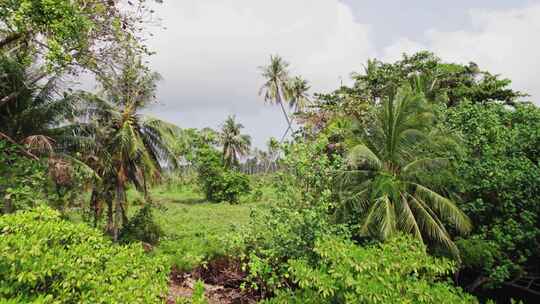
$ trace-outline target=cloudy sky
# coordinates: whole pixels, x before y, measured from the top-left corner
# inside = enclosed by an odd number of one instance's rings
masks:
[[[402,53],[427,49],[435,52],[445,60],[466,63],[472,60],[485,69],[512,79],[516,88],[530,93],[535,101],[540,102],[540,0],[463,0],[445,1],[419,0],[271,0],[168,0],[156,10],[165,29],[155,30],[150,45],[158,53],[150,59],[154,69],[161,73],[164,78],[159,87],[159,103],[150,110],[152,114],[184,127],[218,127],[229,114],[234,114],[252,136],[255,145],[261,147],[270,136],[279,137],[285,129],[285,122],[277,107],[265,105],[257,91],[263,82],[257,67],[268,63],[270,54],[279,54],[291,63],[291,73],[302,75],[312,83],[312,92],[329,91],[337,87],[342,79],[346,83],[351,72],[360,70],[368,58],[376,57],[386,60],[396,60]]]

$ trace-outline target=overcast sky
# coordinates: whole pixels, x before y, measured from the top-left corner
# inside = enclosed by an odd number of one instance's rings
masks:
[[[338,87],[341,78],[346,82],[351,72],[360,70],[368,58],[375,57],[386,60],[395,60],[403,53],[427,49],[433,51],[445,60],[466,63],[472,60],[485,69],[512,79],[514,88],[529,92],[538,105],[540,96],[540,0],[462,0],[444,1],[422,0],[235,0],[167,0],[156,9],[166,29],[155,30],[150,45],[158,54],[150,58],[153,66],[164,78],[159,87],[159,104],[150,109],[151,114],[184,127],[218,127],[228,115],[234,114],[252,136],[255,145],[261,148],[270,136],[279,137],[285,129],[285,121],[277,107],[266,105],[257,93],[263,81],[257,67],[268,63],[270,54],[279,54],[291,63],[291,72],[306,77],[312,83],[312,93],[329,91]]]

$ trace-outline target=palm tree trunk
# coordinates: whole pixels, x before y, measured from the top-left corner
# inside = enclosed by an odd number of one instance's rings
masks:
[[[105,197],[107,205],[107,229],[106,227],[107,233],[111,236],[113,236],[114,232],[114,228],[113,207],[113,199],[112,194],[109,189],[107,189],[105,195]]]
[[[118,240],[120,226],[123,219],[123,211],[124,193],[125,193],[123,184],[120,182],[118,182],[116,188],[116,197],[115,201],[114,218],[113,236],[113,240],[116,241]]]
[[[97,189],[94,187],[93,186],[91,197],[91,204],[94,214],[94,227],[96,228],[98,224],[100,210],[99,205],[99,201]]]
[[[290,129],[291,131],[292,129],[292,128],[289,124],[289,126],[286,130],[284,134],[282,136],[280,140],[280,144],[284,144],[283,143]]]
[[[284,116],[288,125],[288,128],[292,129],[292,126],[291,121],[287,112],[283,104],[282,98],[281,96],[281,92],[278,85],[277,87],[277,94],[276,99],[277,102],[280,106]]]

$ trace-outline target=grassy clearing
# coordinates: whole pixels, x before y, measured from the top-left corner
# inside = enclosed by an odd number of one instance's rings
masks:
[[[156,253],[164,255],[169,258],[171,265],[175,265],[182,270],[188,271],[197,266],[203,264],[211,258],[225,254],[225,240],[239,227],[248,223],[251,210],[260,206],[261,202],[245,202],[235,205],[224,203],[219,204],[206,202],[203,196],[191,187],[180,187],[159,187],[152,190],[152,198],[160,207],[154,211],[155,218],[164,231],[165,235],[156,249]],[[140,199],[140,195],[134,192],[130,192],[131,199]]]

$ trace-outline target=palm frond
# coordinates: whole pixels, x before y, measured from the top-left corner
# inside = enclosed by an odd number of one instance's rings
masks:
[[[347,155],[346,162],[351,166],[357,168],[363,165],[368,165],[375,170],[381,169],[383,165],[381,161],[374,152],[365,145],[361,144],[351,149]]]
[[[416,183],[412,183],[415,187],[417,195],[421,197],[423,201],[427,203],[429,202],[432,208],[437,212],[439,216],[453,225],[459,233],[465,234],[469,233],[472,229],[472,224],[470,220],[467,215],[460,210],[455,203],[426,187]]]

